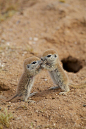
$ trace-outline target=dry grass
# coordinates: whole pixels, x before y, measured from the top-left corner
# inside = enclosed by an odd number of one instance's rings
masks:
[[[0,110],[0,129],[3,129],[3,125],[4,126],[8,128],[10,125],[10,121],[13,117],[13,116],[10,112],[9,114],[6,108],[5,108],[4,112],[1,112]]]
[[[2,14],[11,10],[17,10],[19,5],[20,0],[0,0],[0,13],[2,13]]]
[[[59,0],[59,2],[65,3],[65,0]]]
[[[10,17],[12,17],[17,10],[18,6],[18,3],[15,2],[14,4],[13,0],[12,1],[10,0],[0,0],[0,22],[4,21],[5,20]]]
[[[7,19],[8,18],[13,16],[16,12],[17,11],[22,10],[24,5],[29,1],[25,0],[0,0],[0,22],[1,22]]]

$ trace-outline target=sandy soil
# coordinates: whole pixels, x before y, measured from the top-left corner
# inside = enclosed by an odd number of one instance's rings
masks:
[[[39,73],[36,77],[32,92],[37,92],[37,94],[30,99],[35,101],[34,103],[30,103],[20,102],[16,99],[11,102],[3,102],[3,100],[7,99],[14,95],[17,87],[18,81],[23,71],[23,63],[25,59],[31,56],[35,55],[41,57],[42,53],[46,50],[51,48],[57,51],[60,59],[63,63],[66,61],[67,68],[71,65],[73,72],[67,72],[68,76],[69,76],[70,82],[78,84],[82,82],[86,81],[86,0],[79,1],[81,0],[72,1],[74,0],[66,0],[63,4],[57,0],[39,0],[35,1],[28,1],[27,6],[21,11],[16,13],[13,17],[9,18],[5,21],[0,24],[0,109],[7,107],[8,111],[13,113],[13,118],[10,122],[10,126],[9,129],[86,129],[86,88],[82,89],[75,89],[71,88],[71,90],[67,96],[60,96],[59,93],[62,90],[47,90],[54,85],[49,76],[47,71],[43,71]],[[72,58],[70,63],[68,64],[68,58]],[[4,129],[6,128],[4,125]]]

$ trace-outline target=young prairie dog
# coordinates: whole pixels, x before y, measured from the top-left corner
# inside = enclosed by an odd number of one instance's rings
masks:
[[[22,96],[24,101],[28,101],[26,100],[31,96],[30,92],[32,88],[35,75],[39,73],[41,69],[40,63],[40,59],[39,58],[34,56],[35,57],[31,57],[25,60],[24,63],[24,71],[20,79],[18,84],[17,89],[16,95],[15,95],[10,99],[6,101],[9,101],[13,99],[18,96]]]
[[[47,50],[47,52],[46,50],[41,58],[42,62],[41,66],[46,69],[47,69],[53,81],[57,86],[49,89],[53,89],[60,88],[65,92],[61,92],[58,94],[62,95],[60,94],[66,95],[66,93],[70,91],[69,85],[70,86],[76,88],[79,88],[86,87],[86,83],[80,85],[76,85],[70,84],[72,85],[69,84],[69,80],[67,75],[65,71],[63,69],[60,63],[60,61],[57,53],[53,50]]]

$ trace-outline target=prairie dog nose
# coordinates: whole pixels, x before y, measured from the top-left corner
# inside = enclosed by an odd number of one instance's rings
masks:
[[[43,60],[43,58],[41,57],[42,62]]]

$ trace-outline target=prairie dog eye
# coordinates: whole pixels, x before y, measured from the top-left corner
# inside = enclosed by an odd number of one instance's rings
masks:
[[[51,55],[46,56],[49,57],[51,57]]]
[[[29,65],[27,65],[27,68],[29,68]]]
[[[54,56],[57,57],[56,53]]]
[[[32,64],[36,64],[38,62],[35,61],[33,62],[32,63]]]

